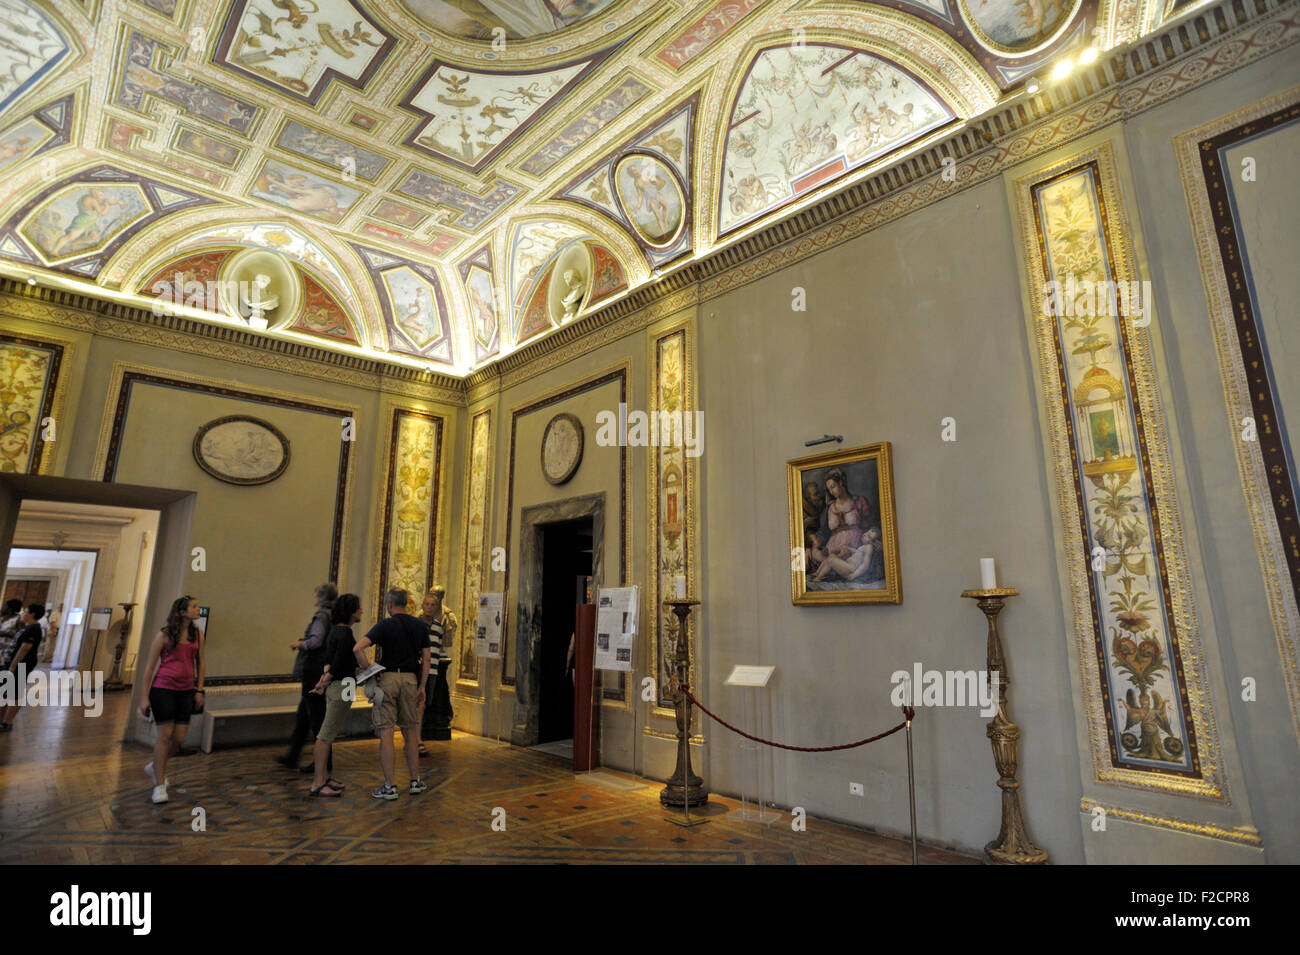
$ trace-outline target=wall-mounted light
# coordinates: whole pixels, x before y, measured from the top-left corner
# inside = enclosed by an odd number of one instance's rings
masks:
[[[1038,92],[1040,88],[1039,80],[1035,77],[1031,77],[1026,83],[1025,89],[1027,93],[1032,95]]]
[[[1078,61],[1080,65],[1085,65],[1094,62],[1097,58],[1098,52],[1096,47],[1089,47],[1080,53]]]
[[[833,435],[825,434],[822,437],[810,440],[805,442],[805,447],[809,447],[830,442],[843,443],[843,435]]]
[[[1074,64],[1072,60],[1067,57],[1058,62],[1054,67],[1051,74],[1051,78],[1055,81],[1059,81],[1065,78],[1072,71]]]
[[[35,286],[37,283],[37,279],[34,277],[29,277],[27,280],[27,284],[30,286]]]

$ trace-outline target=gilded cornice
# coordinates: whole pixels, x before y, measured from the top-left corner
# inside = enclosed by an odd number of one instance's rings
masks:
[[[193,320],[182,316],[153,315],[151,311],[120,302],[100,300],[49,287],[31,287],[0,275],[0,314],[104,337],[174,350],[361,388],[413,398],[439,401],[456,406],[464,405],[464,382],[446,375],[414,369],[290,341],[262,336],[250,330]]]
[[[1254,827],[1244,826],[1229,828],[1210,823],[1198,822],[1156,815],[1105,804],[1084,796],[1080,804],[1081,812],[1090,815],[1099,809],[1108,817],[1172,830],[1188,834],[1202,836],[1252,847],[1260,848],[1263,844],[1260,834]]]

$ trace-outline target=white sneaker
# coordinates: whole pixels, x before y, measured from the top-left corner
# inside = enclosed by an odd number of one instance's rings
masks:
[[[163,784],[154,786],[152,797],[152,802],[156,804],[166,803],[168,800],[167,786]]]
[[[144,771],[156,787],[158,785],[153,760],[144,766]],[[169,777],[164,779],[164,785],[169,785],[170,781]]]

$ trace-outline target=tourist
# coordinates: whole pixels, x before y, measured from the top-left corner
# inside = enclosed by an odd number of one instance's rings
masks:
[[[455,615],[443,609],[442,602],[446,590],[437,585],[424,598],[420,620],[429,627],[432,652],[436,673],[431,673],[426,688],[426,702],[420,709],[420,756],[428,756],[423,740],[447,740],[451,738],[450,731],[452,712],[446,676],[451,660],[449,652],[457,625]]]
[[[293,672],[300,678],[301,693],[294,727],[286,754],[275,758],[287,768],[297,768],[299,757],[309,734],[318,733],[325,716],[326,704],[324,696],[312,692],[320,679],[325,659],[325,639],[330,629],[333,603],[339,594],[333,583],[324,583],[315,588],[314,612],[303,636],[291,644],[291,649],[299,651]],[[313,767],[309,766],[300,771],[313,772]]]
[[[332,744],[343,731],[354,698],[357,667],[354,650],[356,641],[351,627],[361,618],[360,600],[355,594],[347,593],[337,598],[332,609],[332,626],[325,643],[325,661],[322,674],[312,692],[324,699],[326,706],[324,721],[317,731],[314,747],[314,780],[309,792],[310,796],[337,797],[342,795],[344,784],[330,777],[327,767],[332,765]]]
[[[16,633],[21,627],[21,617],[23,613],[23,605],[21,600],[16,597],[5,602],[0,613],[0,655],[6,653]]]
[[[198,601],[187,595],[173,602],[164,627],[153,639],[144,671],[147,696],[140,708],[140,715],[147,718],[152,714],[157,731],[153,760],[143,768],[154,784],[152,800],[155,804],[168,802],[166,767],[169,758],[179,752],[195,706],[202,705],[204,696],[204,669],[203,634],[194,622],[200,615]]]
[[[378,623],[356,643],[354,655],[360,667],[367,667],[366,651],[372,644],[379,649],[384,670],[375,678],[383,698],[374,708],[373,724],[380,738],[380,759],[385,783],[370,794],[375,798],[396,800],[399,792],[394,784],[395,753],[394,726],[400,726],[404,737],[406,758],[410,779],[409,794],[414,795],[427,791],[427,785],[419,778],[418,747],[419,706],[424,700],[431,659],[428,629],[420,620],[406,613],[407,592],[393,588],[386,596],[386,610],[389,616]]]
[[[18,676],[20,664],[25,668],[25,673],[29,674],[36,669],[39,649],[42,641],[42,632],[39,621],[44,612],[44,606],[37,604],[31,604],[19,615],[19,622],[21,626],[5,654],[3,667]],[[4,708],[0,718],[0,732],[7,732],[11,730],[19,707],[16,702]],[[26,679],[15,681],[15,687],[22,686],[25,693]]]

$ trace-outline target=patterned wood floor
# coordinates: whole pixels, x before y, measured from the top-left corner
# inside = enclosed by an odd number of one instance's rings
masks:
[[[150,785],[142,770],[149,752],[120,742],[128,701],[125,695],[110,695],[102,717],[93,720],[67,709],[33,709],[20,713],[15,730],[0,737],[0,864],[154,864],[486,863],[905,864],[911,859],[908,843],[809,818],[806,832],[793,832],[787,821],[765,827],[742,821],[735,801],[715,797],[708,808],[709,824],[685,830],[668,822],[658,802],[658,784],[614,774],[575,776],[563,760],[457,733],[451,742],[430,743],[432,758],[420,761],[430,791],[414,797],[405,793],[406,771],[399,751],[399,800],[389,803],[368,796],[380,780],[376,740],[345,741],[335,746],[335,776],[349,784],[343,799],[307,799],[308,778],[272,763],[277,747],[257,747],[181,756],[169,765],[171,802],[160,807],[150,803]],[[977,864],[977,858],[922,847],[923,864]],[[492,831],[493,809],[505,810],[505,831]],[[206,813],[206,831],[194,832],[196,806]]]

